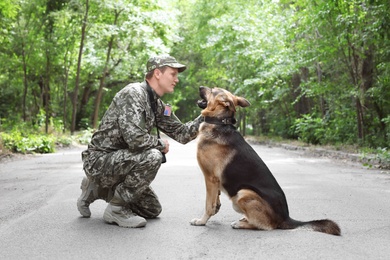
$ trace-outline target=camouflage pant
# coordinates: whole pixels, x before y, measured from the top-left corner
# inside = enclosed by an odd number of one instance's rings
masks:
[[[152,218],[156,217],[160,214],[162,209],[157,196],[149,185],[154,179],[161,164],[162,155],[160,151],[153,149],[147,150],[141,153],[134,154],[125,149],[110,153],[98,152],[94,151],[92,152],[87,151],[83,152],[84,169],[86,174],[92,182],[97,182],[102,188],[109,188],[115,190],[132,211],[141,216],[148,218]]]

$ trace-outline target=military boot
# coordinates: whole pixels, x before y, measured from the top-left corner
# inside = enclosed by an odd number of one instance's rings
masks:
[[[91,216],[91,212],[89,208],[89,205],[98,199],[102,199],[108,202],[110,201],[113,195],[113,192],[108,188],[104,188],[94,182],[92,182],[86,177],[84,177],[82,181],[81,186],[82,193],[77,202],[77,206],[80,213],[83,217],[87,217],[87,218]]]
[[[133,228],[144,227],[147,222],[144,218],[137,215],[128,207],[127,207],[125,203],[120,197],[116,190],[112,199],[105,210],[103,218],[106,222],[111,223],[116,223],[119,227]]]

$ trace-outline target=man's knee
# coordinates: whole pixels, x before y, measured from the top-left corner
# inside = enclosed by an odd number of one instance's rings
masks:
[[[131,172],[135,172],[142,171],[140,172],[148,171],[157,172],[157,171],[161,165],[162,156],[161,152],[156,149],[150,149],[138,154],[131,153],[126,150],[122,150],[115,153],[115,154],[111,160],[110,164],[114,166],[114,174],[118,174],[123,176],[133,173]]]
[[[152,166],[150,167],[156,168],[158,169],[161,165],[162,158],[162,154],[159,150],[155,149],[151,149],[146,152],[145,161],[147,161],[148,164]]]
[[[149,218],[157,218],[160,214],[162,212],[162,208],[161,205],[158,207],[154,207],[156,208],[149,209],[149,211],[146,217]]]

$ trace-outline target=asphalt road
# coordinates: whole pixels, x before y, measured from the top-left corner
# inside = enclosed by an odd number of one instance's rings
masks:
[[[189,222],[203,213],[205,194],[204,182],[195,157],[196,141],[183,146],[171,140],[171,149],[167,156],[168,162],[162,166],[152,186],[158,195],[164,210],[158,219],[150,220],[144,229],[127,229],[105,223],[101,218],[107,203],[98,201],[91,205],[92,218],[81,218],[76,207],[76,201],[81,192],[79,187],[83,176],[80,152],[84,147],[61,150],[54,154],[29,156],[0,164],[0,259],[266,259],[390,259],[390,172],[363,168],[359,165],[325,159],[304,156],[299,152],[261,146],[253,146],[273,173],[286,194],[291,216],[299,220],[329,218],[341,225],[342,237],[302,230],[286,231],[281,230],[269,231],[235,230],[230,227],[230,223],[242,217],[232,209],[226,195],[221,196],[222,207],[217,215],[211,218],[207,225],[202,227],[191,226]]]

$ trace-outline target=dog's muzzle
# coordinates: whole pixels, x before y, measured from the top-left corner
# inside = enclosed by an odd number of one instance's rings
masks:
[[[207,106],[207,101],[203,99],[202,100],[198,100],[197,103],[198,107],[202,108],[200,109],[205,109]]]

